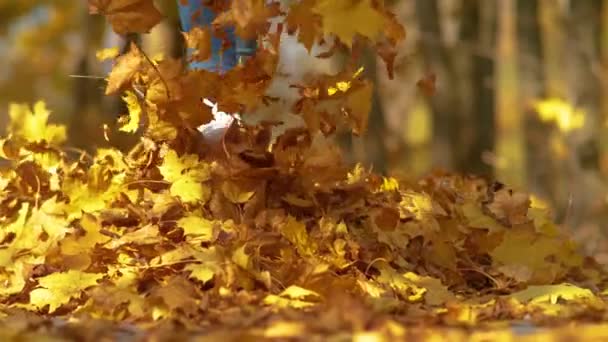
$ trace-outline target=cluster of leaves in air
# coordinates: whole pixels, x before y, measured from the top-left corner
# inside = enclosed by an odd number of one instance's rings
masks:
[[[293,108],[305,118],[306,127],[288,129],[274,140],[272,132],[278,122],[231,125],[221,143],[207,141],[195,128],[211,120],[210,110],[201,103],[201,97],[213,97],[226,112],[248,112],[273,99],[264,96],[277,62],[279,32],[268,33],[268,20],[282,13],[278,5],[262,6],[265,1],[236,1],[219,16],[218,24],[236,24],[242,34],[255,34],[263,43],[255,58],[223,75],[185,68],[180,60],[147,58],[135,45],[124,55],[117,57],[105,92],[123,95],[129,110],[121,130],[141,133],[140,143],[128,153],[106,148],[73,160],[60,148],[66,137],[65,128],[48,123],[49,112],[41,101],[33,106],[11,104],[9,134],[1,142],[1,155],[10,165],[0,176],[0,299],[2,311],[26,310],[40,313],[143,322],[172,318],[201,326],[242,328],[253,334],[280,337],[371,329],[398,335],[404,333],[398,323],[418,322],[468,324],[492,320],[528,317],[541,322],[551,315],[597,319],[606,316],[606,305],[602,299],[605,274],[592,260],[582,257],[550,220],[548,210],[522,193],[477,178],[437,173],[414,183],[378,176],[359,165],[349,169],[341,160],[341,153],[327,138],[344,117],[356,133],[364,133],[371,87],[353,68],[297,86],[302,97]],[[335,45],[356,49],[357,44],[369,43],[393,46],[404,33],[379,0],[305,0],[292,4],[285,19],[288,32],[295,34],[308,47],[330,33],[336,37]],[[91,0],[91,10],[106,15],[117,32],[147,31],[161,18],[149,0]],[[204,56],[204,43],[191,43]],[[354,26],[350,18],[366,17]]]

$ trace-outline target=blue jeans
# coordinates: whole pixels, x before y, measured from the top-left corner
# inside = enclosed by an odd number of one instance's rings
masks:
[[[231,45],[222,51],[222,39],[212,36],[211,43],[211,56],[209,60],[198,62],[191,62],[189,66],[193,69],[202,69],[221,73],[225,73],[235,67],[241,59],[251,56],[255,53],[256,45],[256,40],[244,40],[236,36],[234,27],[224,29]],[[203,5],[204,0],[177,0],[182,28],[182,30],[188,32],[194,27],[198,26],[203,27],[210,26],[217,16],[211,9]],[[188,54],[192,53],[189,50]],[[183,5],[181,3],[188,3]]]

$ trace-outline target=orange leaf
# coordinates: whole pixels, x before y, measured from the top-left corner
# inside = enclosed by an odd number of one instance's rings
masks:
[[[186,44],[188,48],[196,49],[192,55],[192,59],[195,61],[203,61],[209,59],[211,55],[211,34],[209,28],[204,28],[204,29],[199,26],[192,28],[189,32],[183,32],[182,34],[184,35]]]

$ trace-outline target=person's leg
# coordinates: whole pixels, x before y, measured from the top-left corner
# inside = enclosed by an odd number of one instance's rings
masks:
[[[255,40],[251,41],[239,39],[234,32],[234,28],[229,28],[225,30],[229,43],[227,48],[222,51],[222,38],[212,37],[212,45],[211,47],[212,55],[209,60],[201,62],[191,62],[190,67],[194,69],[203,69],[223,73],[228,71],[244,60],[245,58],[254,54],[256,49],[256,44]],[[182,28],[186,32],[197,26],[204,27],[211,25],[217,15],[209,8],[203,5],[204,0],[177,0]]]

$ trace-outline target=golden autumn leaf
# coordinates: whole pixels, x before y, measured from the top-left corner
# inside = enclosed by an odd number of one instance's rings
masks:
[[[316,40],[322,36],[321,16],[317,15],[313,10],[317,0],[303,0],[301,1],[292,3],[287,14],[286,20],[288,32],[292,34],[297,32],[298,36],[298,41],[304,45],[310,54],[312,47]]]
[[[62,273],[54,273],[38,279],[38,287],[30,292],[30,304],[39,310],[49,305],[49,313],[53,313],[60,307],[75,298],[79,297],[86,288],[97,285],[97,283],[104,275],[100,273],[87,273],[79,271],[72,270]]]
[[[89,12],[92,14],[101,14],[107,17],[114,31],[119,34],[136,33],[147,33],[164,18],[155,6],[153,0],[88,0]]]

